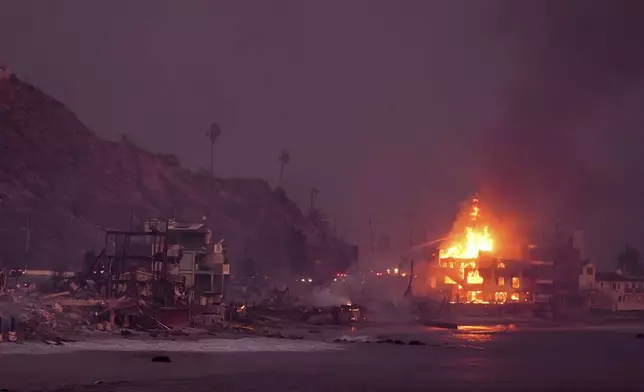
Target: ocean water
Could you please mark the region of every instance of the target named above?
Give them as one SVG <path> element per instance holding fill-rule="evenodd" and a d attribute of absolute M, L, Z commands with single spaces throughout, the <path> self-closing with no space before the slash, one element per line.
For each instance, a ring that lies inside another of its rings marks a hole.
<path fill-rule="evenodd" d="M 0 345 L 0 351 L 27 349 L 39 354 L 70 354 L 66 355 L 0 355 L 0 379 L 11 381 L 5 385 L 28 389 L 55 390 L 61 385 L 78 385 L 79 391 L 212 391 L 215 384 L 220 390 L 235 391 L 261 390 L 272 391 L 422 391 L 428 390 L 543 391 L 644 391 L 644 340 L 635 336 L 644 330 L 644 325 L 624 326 L 535 328 L 495 326 L 464 326 L 457 330 L 443 330 L 411 326 L 392 326 L 333 332 L 323 339 L 344 338 L 363 342 L 338 344 L 320 341 L 296 341 L 258 338 L 232 340 L 218 339 L 196 342 L 140 342 L 125 340 L 77 343 L 59 347 L 42 345 L 22 346 Z M 156 351 L 168 351 L 173 360 L 171 365 L 150 363 L 150 357 Z M 386 338 L 407 342 L 412 339 L 424 342 L 424 346 L 415 346 L 374 342 Z"/>
<path fill-rule="evenodd" d="M 347 340 L 353 336 L 362 341 L 387 338 L 406 342 L 413 338 L 427 344 L 423 347 L 398 346 L 390 344 L 370 344 L 377 347 L 372 354 L 382 351 L 384 356 L 397 359 L 391 366 L 389 377 L 400 377 L 411 380 L 404 384 L 411 390 L 422 390 L 424 384 L 444 388 L 465 388 L 491 390 L 574 390 L 594 391 L 631 390 L 644 391 L 644 338 L 638 338 L 636 334 L 644 332 L 644 325 L 635 325 L 625 326 L 562 326 L 547 328 L 539 328 L 496 326 L 463 326 L 456 330 L 403 328 L 376 331 L 372 334 L 363 334 L 358 330 L 343 335 Z M 389 376 L 384 376 L 376 385 L 387 385 Z M 386 350 L 380 346 L 392 346 Z"/>

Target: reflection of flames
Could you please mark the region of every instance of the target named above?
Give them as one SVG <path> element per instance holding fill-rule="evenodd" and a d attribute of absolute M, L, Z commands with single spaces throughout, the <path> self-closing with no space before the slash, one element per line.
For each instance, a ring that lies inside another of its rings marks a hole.
<path fill-rule="evenodd" d="M 470 343 L 477 343 L 491 341 L 497 333 L 502 333 L 511 331 L 516 329 L 516 325 L 512 324 L 507 325 L 495 325 L 491 326 L 481 325 L 459 325 L 456 332 L 451 334 L 452 337 Z"/>

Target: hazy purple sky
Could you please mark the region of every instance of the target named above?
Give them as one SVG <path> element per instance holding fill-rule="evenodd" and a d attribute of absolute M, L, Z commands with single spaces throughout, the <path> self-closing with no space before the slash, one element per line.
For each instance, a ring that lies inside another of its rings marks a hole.
<path fill-rule="evenodd" d="M 473 192 L 484 191 L 497 208 L 526 221 L 586 229 L 590 255 L 604 264 L 626 242 L 644 246 L 643 160 L 639 158 L 644 135 L 643 2 L 633 1 L 376 1 L 71 1 L 0 1 L 0 58 L 21 76 L 67 104 L 94 132 L 114 140 L 125 134 L 146 149 L 175 153 L 188 168 L 207 167 L 208 153 L 205 133 L 211 121 L 220 123 L 223 133 L 216 147 L 216 173 L 222 176 L 252 176 L 277 181 L 279 149 L 288 148 L 293 156 L 284 178 L 287 191 L 303 205 L 311 185 L 320 189 L 319 205 L 337 217 L 340 231 L 363 244 L 368 235 L 367 220 L 373 216 L 377 233 L 391 233 L 395 244 L 407 243 L 409 214 L 413 213 L 416 234 L 425 226 L 431 239 L 447 231 L 461 201 Z"/>

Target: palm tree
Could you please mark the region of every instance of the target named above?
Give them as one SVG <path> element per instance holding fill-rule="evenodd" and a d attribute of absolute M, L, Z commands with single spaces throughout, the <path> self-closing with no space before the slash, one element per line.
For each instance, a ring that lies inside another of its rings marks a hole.
<path fill-rule="evenodd" d="M 331 226 L 327 214 L 318 208 L 313 208 L 310 212 L 307 218 L 308 222 L 316 229 L 318 238 L 323 242 L 321 243 L 326 243 L 329 236 L 331 234 L 330 230 Z"/>
<path fill-rule="evenodd" d="M 281 188 L 283 177 L 284 168 L 290 161 L 290 154 L 287 149 L 282 149 L 282 150 L 279 156 L 280 168 L 280 174 L 279 179 L 278 188 Z"/>
<path fill-rule="evenodd" d="M 328 216 L 325 212 L 318 208 L 313 208 L 310 212 L 308 218 L 309 222 L 315 227 L 321 230 L 328 230 L 331 226 Z"/>
<path fill-rule="evenodd" d="M 315 199 L 319 192 L 319 191 L 316 187 L 312 187 L 310 192 L 309 209 L 309 214 L 312 214 L 314 209 Z"/>
<path fill-rule="evenodd" d="M 217 123 L 212 123 L 206 135 L 209 139 L 210 143 L 210 174 L 213 175 L 213 151 L 214 145 L 217 140 L 220 136 L 222 132 L 220 128 Z"/>
<path fill-rule="evenodd" d="M 626 275 L 637 276 L 641 276 L 644 271 L 644 267 L 640 260 L 640 253 L 637 249 L 627 245 L 626 246 L 623 251 L 617 256 L 617 260 L 618 268 L 622 270 Z"/>

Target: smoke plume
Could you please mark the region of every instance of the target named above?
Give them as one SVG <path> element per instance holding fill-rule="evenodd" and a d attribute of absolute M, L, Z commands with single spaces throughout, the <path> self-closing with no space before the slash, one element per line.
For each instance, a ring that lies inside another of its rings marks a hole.
<path fill-rule="evenodd" d="M 527 225 L 562 222 L 587 226 L 598 225 L 598 219 L 608 219 L 619 225 L 619 218 L 633 213 L 633 207 L 644 213 L 638 202 L 644 192 L 642 186 L 633 183 L 632 176 L 641 173 L 644 163 L 640 160 L 616 165 L 615 160 L 625 159 L 619 156 L 604 156 L 603 151 L 608 144 L 642 142 L 642 137 L 626 127 L 606 130 L 604 135 L 596 136 L 598 123 L 611 121 L 604 116 L 620 98 L 642 84 L 644 73 L 644 53 L 641 49 L 641 40 L 644 36 L 644 2 L 627 1 L 588 1 L 500 2 L 493 10 L 493 37 L 508 47 L 508 53 L 519 53 L 513 60 L 517 65 L 513 83 L 508 89 L 503 113 L 491 130 L 485 133 L 481 151 L 480 189 L 484 198 L 494 204 L 495 211 L 521 220 Z"/>

